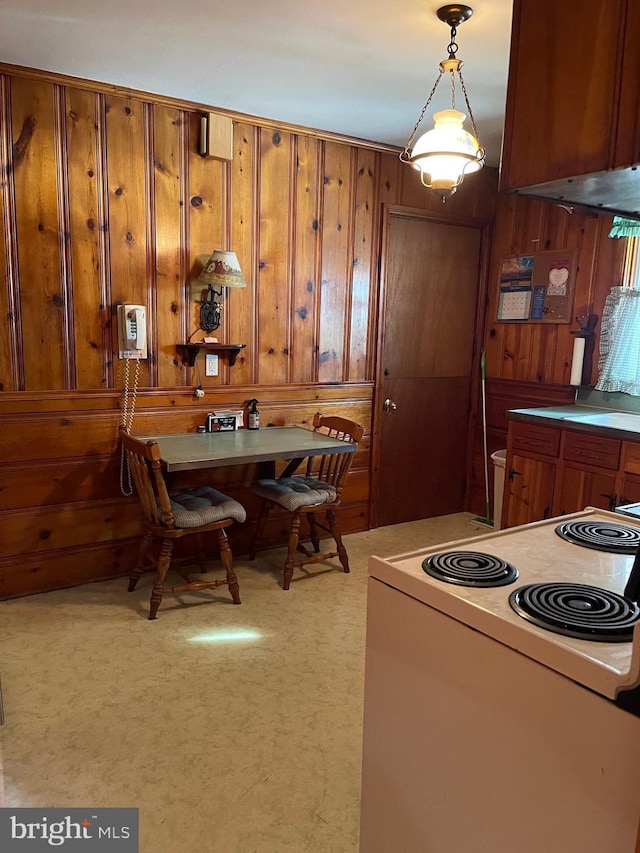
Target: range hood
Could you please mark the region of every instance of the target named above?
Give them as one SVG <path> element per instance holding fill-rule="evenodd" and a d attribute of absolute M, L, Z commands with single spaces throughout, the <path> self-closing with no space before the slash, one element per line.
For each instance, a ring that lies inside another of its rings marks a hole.
<path fill-rule="evenodd" d="M 515 194 L 528 195 L 542 199 L 551 199 L 566 205 L 574 205 L 612 214 L 640 219 L 640 165 L 575 176 L 511 190 Z"/>

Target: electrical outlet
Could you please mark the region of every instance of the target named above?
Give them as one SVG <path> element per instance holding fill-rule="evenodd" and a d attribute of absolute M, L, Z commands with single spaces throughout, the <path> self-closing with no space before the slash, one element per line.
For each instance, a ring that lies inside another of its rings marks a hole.
<path fill-rule="evenodd" d="M 218 355 L 216 354 L 207 353 L 205 356 L 205 376 L 218 376 Z"/>

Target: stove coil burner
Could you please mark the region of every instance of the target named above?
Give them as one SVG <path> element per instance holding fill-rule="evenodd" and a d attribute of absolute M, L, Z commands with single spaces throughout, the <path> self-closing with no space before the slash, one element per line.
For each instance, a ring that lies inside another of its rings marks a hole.
<path fill-rule="evenodd" d="M 640 544 L 640 529 L 615 523 L 592 521 L 570 521 L 561 524 L 555 528 L 556 533 L 561 537 L 576 544 L 593 549 L 614 553 L 635 554 Z"/>
<path fill-rule="evenodd" d="M 423 570 L 432 577 L 445 582 L 464 586 L 481 587 L 503 586 L 514 582 L 518 576 L 518 572 L 514 566 L 495 556 L 478 552 L 468 551 L 452 551 L 434 555 L 424 560 L 422 564 Z"/>
<path fill-rule="evenodd" d="M 634 626 L 640 619 L 640 607 L 634 602 L 612 591 L 579 583 L 554 583 L 529 584 L 512 592 L 509 598 L 510 605 L 517 614 L 534 625 L 565 636 L 603 642 L 628 642 L 632 640 Z"/>

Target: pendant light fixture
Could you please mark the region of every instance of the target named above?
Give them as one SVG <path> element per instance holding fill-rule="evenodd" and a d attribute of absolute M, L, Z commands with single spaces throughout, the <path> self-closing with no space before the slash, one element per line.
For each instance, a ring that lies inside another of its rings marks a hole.
<path fill-rule="evenodd" d="M 442 201 L 454 194 L 466 175 L 479 170 L 484 164 L 485 153 L 478 140 L 478 134 L 461 71 L 462 61 L 456 58 L 458 46 L 455 40 L 458 27 L 473 15 L 473 9 L 467 5 L 450 4 L 437 9 L 437 17 L 451 27 L 448 57 L 439 64 L 439 74 L 402 153 L 399 160 L 419 170 L 422 185 L 441 196 Z M 451 82 L 451 108 L 434 113 L 434 128 L 423 134 L 414 142 L 419 127 L 444 73 L 449 73 Z M 456 109 L 456 75 L 457 75 L 474 134 L 466 131 L 463 126 L 466 115 Z"/>

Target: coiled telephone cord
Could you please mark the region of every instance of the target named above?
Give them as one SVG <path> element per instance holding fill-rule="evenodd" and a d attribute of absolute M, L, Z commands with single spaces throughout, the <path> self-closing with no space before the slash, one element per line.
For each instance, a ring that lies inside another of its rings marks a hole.
<path fill-rule="evenodd" d="M 127 434 L 130 434 L 134 417 L 140 373 L 140 358 L 135 359 L 136 364 L 133 388 L 130 395 L 129 385 L 130 371 L 129 364 L 132 359 L 125 359 L 124 368 L 124 385 L 122 403 L 122 424 Z M 132 475 L 124 445 L 121 446 L 120 485 L 121 493 L 125 496 L 131 496 L 133 493 Z M 125 489 L 125 477 L 127 484 Z"/>

